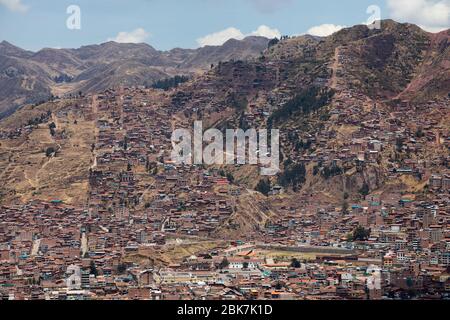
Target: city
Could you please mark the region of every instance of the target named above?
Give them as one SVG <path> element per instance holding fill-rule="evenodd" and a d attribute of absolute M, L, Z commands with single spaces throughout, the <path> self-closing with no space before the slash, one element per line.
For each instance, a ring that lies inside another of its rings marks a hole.
<path fill-rule="evenodd" d="M 308 35 L 272 37 L 257 35 L 232 38 L 220 45 L 208 45 L 195 49 L 156 50 L 144 43 L 120 43 L 115 41 L 72 49 L 44 49 L 35 53 L 3 41 L 0 46 L 0 94 L 0 142 L 0 300 L 219 300 L 223 301 L 436 300 L 450 299 L 450 29 L 430 33 L 418 25 L 385 19 L 379 29 L 364 25 L 342 28 L 326 36 Z M 228 131 L 259 134 L 259 142 L 250 140 L 229 148 Z M 208 314 L 212 309 L 181 309 L 181 314 Z M 207 161 L 206 149 L 213 140 L 217 147 Z"/>

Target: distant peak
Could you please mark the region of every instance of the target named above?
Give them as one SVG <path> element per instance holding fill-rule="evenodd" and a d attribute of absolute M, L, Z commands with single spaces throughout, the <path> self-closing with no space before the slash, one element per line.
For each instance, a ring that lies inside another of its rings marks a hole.
<path fill-rule="evenodd" d="M 145 45 L 146 46 L 151 46 L 146 43 L 143 42 L 139 43 L 130 42 L 130 43 L 121 42 L 117 42 L 112 40 L 99 44 L 102 45 L 107 45 L 124 46 L 141 46 Z"/>
<path fill-rule="evenodd" d="M 228 40 L 222 45 L 220 46 L 225 46 L 234 44 L 243 43 L 249 43 L 257 41 L 267 41 L 267 43 L 270 39 L 260 36 L 248 36 L 243 39 L 238 39 L 232 38 Z"/>
<path fill-rule="evenodd" d="M 265 39 L 269 40 L 269 38 L 262 36 L 254 35 L 250 35 L 252 36 L 248 36 L 243 39 L 243 41 L 249 40 L 260 39 Z"/>
<path fill-rule="evenodd" d="M 150 45 L 144 42 L 140 43 L 127 43 L 112 41 L 108 41 L 104 43 L 101 43 L 100 46 L 103 47 L 113 47 L 130 48 L 134 47 L 134 48 L 138 47 L 151 49 L 152 50 L 157 50 Z"/>
<path fill-rule="evenodd" d="M 10 55 L 23 56 L 28 55 L 32 53 L 31 51 L 28 51 L 16 46 L 5 40 L 4 39 L 1 43 L 0 41 L 0 47 L 2 50 L 2 52 Z"/>
<path fill-rule="evenodd" d="M 10 46 L 14 47 L 14 45 L 13 45 L 7 41 L 6 40 L 2 40 L 4 41 L 0 42 L 0 45 L 5 46 Z"/>

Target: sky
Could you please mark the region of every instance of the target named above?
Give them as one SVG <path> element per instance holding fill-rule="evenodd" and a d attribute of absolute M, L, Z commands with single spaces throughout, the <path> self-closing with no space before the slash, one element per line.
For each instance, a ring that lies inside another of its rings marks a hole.
<path fill-rule="evenodd" d="M 187 48 L 196 48 L 207 45 L 219 45 L 231 38 L 240 39 L 250 35 L 258 35 L 270 38 L 291 35 L 309 34 L 326 36 L 344 27 L 370 22 L 375 18 L 392 18 L 397 21 L 414 23 L 431 32 L 436 32 L 450 28 L 450 0 L 298 0 L 0 0 L 0 41 L 5 40 L 25 49 L 36 51 L 44 47 L 55 48 L 75 48 L 84 45 L 101 43 L 112 40 L 117 42 L 136 43 L 145 42 L 160 50 L 169 50 L 176 47 Z"/>

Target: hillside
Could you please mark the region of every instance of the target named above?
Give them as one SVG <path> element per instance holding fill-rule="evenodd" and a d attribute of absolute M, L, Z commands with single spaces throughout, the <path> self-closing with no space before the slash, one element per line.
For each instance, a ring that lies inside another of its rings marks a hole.
<path fill-rule="evenodd" d="M 167 91 L 134 87 L 145 77 L 162 77 L 169 68 L 163 70 L 141 60 L 141 49 L 149 56 L 157 53 L 148 46 L 126 46 L 126 53 L 135 58 L 119 62 L 115 60 L 121 51 L 105 52 L 107 63 L 90 66 L 75 78 L 84 92 L 95 91 L 95 93 L 24 108 L 0 122 L 1 175 L 4 203 L 25 203 L 31 200 L 49 201 L 56 198 L 75 206 L 81 206 L 103 219 L 113 216 L 150 214 L 162 231 L 181 233 L 194 229 L 197 236 L 255 240 L 266 236 L 267 228 L 293 213 L 312 214 L 332 208 L 345 213 L 354 202 L 365 206 L 371 197 L 389 203 L 406 195 L 427 200 L 430 194 L 429 180 L 432 175 L 449 173 L 450 106 L 448 93 L 449 33 L 429 34 L 412 25 L 389 21 L 382 21 L 382 29 L 371 31 L 365 26 L 357 26 L 343 30 L 327 38 L 305 36 L 283 39 L 253 59 L 239 60 L 232 49 L 238 44 L 233 41 L 222 46 L 222 56 L 235 59 L 218 63 L 189 81 Z M 262 179 L 254 166 L 192 167 L 170 165 L 171 135 L 174 128 L 190 128 L 196 119 L 203 119 L 204 127 L 229 128 L 276 128 L 280 130 L 281 172 L 268 180 L 270 191 L 267 197 L 253 190 Z M 193 53 L 177 49 L 160 57 L 160 66 L 170 60 L 184 61 L 186 69 L 208 59 L 194 58 Z M 90 57 L 100 60 L 102 45 L 71 51 L 73 65 Z M 217 49 L 205 47 L 196 53 L 219 59 Z M 47 154 L 48 147 L 55 147 L 55 153 Z M 56 60 L 49 70 L 61 64 Z M 232 181 L 224 184 L 223 176 Z M 107 46 L 122 46 L 110 42 Z M 203 216 L 212 210 L 213 216 Z"/>
<path fill-rule="evenodd" d="M 268 39 L 260 37 L 249 37 L 243 40 L 230 40 L 222 46 L 213 47 L 209 46 L 197 49 L 175 49 L 165 52 L 159 51 L 146 44 L 122 44 L 111 42 L 95 45 L 84 46 L 77 49 L 57 49 L 45 48 L 35 53 L 23 50 L 5 41 L 0 44 L 0 118 L 15 111 L 17 107 L 27 103 L 36 103 L 47 99 L 52 95 L 61 96 L 82 91 L 87 93 L 101 91 L 111 87 L 141 85 L 151 84 L 155 81 L 182 74 L 187 75 L 193 75 L 208 69 L 214 64 L 231 59 L 247 59 L 257 56 L 267 48 Z"/>

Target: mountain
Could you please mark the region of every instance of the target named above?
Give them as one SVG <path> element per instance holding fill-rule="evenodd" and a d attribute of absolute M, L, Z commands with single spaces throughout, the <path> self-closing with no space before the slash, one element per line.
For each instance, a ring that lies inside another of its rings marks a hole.
<path fill-rule="evenodd" d="M 369 195 L 389 204 L 411 196 L 433 204 L 428 181 L 435 174 L 449 174 L 450 153 L 449 31 L 434 34 L 428 33 L 413 25 L 384 20 L 380 30 L 371 30 L 363 25 L 347 28 L 325 38 L 302 36 L 273 41 L 260 54 L 260 37 L 239 41 L 232 40 L 220 47 L 207 47 L 196 50 L 176 49 L 161 53 L 146 45 L 127 45 L 112 43 L 65 50 L 46 50 L 26 59 L 2 55 L 1 69 L 9 79 L 25 79 L 32 93 L 37 85 L 54 90 L 65 86 L 94 92 L 86 95 L 67 97 L 34 106 L 26 106 L 0 122 L 0 194 L 6 203 L 61 199 L 70 205 L 90 204 L 92 210 L 111 218 L 110 212 L 122 212 L 125 205 L 131 214 L 145 211 L 147 203 L 153 209 L 160 208 L 163 216 L 182 209 L 180 204 L 204 203 L 204 198 L 191 190 L 213 184 L 210 173 L 227 177 L 240 192 L 219 192 L 232 206 L 226 220 L 206 231 L 212 238 L 253 239 L 281 220 L 288 221 L 292 213 L 307 214 L 305 223 L 321 209 L 325 212 L 342 210 L 343 218 L 352 203 L 368 207 Z M 242 165 L 170 168 L 172 128 L 192 128 L 194 120 L 203 120 L 203 128 L 275 128 L 280 130 L 280 172 L 274 176 L 261 178 L 258 166 Z M 131 87 L 146 81 L 184 72 L 193 74 L 202 71 L 172 90 Z M 282 195 L 262 196 L 268 185 L 285 191 Z M 18 82 L 9 81 L 10 89 L 22 88 L 14 93 L 27 95 Z M 67 77 L 58 78 L 60 84 L 55 85 L 53 80 L 59 67 Z M 177 198 L 161 200 L 161 189 Z M 133 183 L 120 183 L 125 171 Z M 249 57 L 253 51 L 255 59 L 239 59 L 238 55 Z M 10 47 L 15 55 L 29 54 Z"/>
<path fill-rule="evenodd" d="M 342 45 L 342 36 L 346 34 L 346 31 L 337 34 L 329 40 L 334 43 L 341 43 L 336 48 L 336 55 L 346 54 L 348 63 L 343 63 L 340 71 L 348 75 L 346 80 L 350 80 L 349 86 L 353 85 L 360 88 L 362 92 L 372 97 L 385 98 L 392 98 L 402 95 L 405 90 L 419 79 L 423 82 L 425 74 L 430 81 L 441 73 L 446 74 L 448 79 L 450 68 L 439 61 L 448 61 L 449 55 L 449 31 L 444 32 L 439 35 L 429 34 L 413 24 L 400 24 L 388 20 L 383 22 L 381 31 L 368 32 L 366 36 Z M 421 99 L 421 97 L 431 98 L 435 95 L 446 93 L 444 88 L 438 89 L 424 83 L 423 92 L 410 92 L 409 99 Z"/>
<path fill-rule="evenodd" d="M 266 38 L 254 36 L 251 36 L 241 40 L 230 39 L 221 46 L 206 46 L 194 52 L 186 59 L 185 59 L 181 65 L 182 68 L 198 68 L 199 66 L 206 70 L 211 64 L 214 64 L 220 61 L 239 60 L 246 60 L 254 57 L 267 48 L 268 42 Z"/>
<path fill-rule="evenodd" d="M 17 106 L 23 104 L 32 103 L 47 99 L 51 94 L 51 89 L 52 79 L 49 68 L 39 63 L 33 61 L 28 58 L 23 58 L 15 56 L 6 56 L 0 53 L 0 116 L 9 114 L 14 111 Z M 19 51 L 14 53 L 21 55 L 24 53 Z"/>
<path fill-rule="evenodd" d="M 57 49 L 45 48 L 35 53 L 21 49 L 5 41 L 0 44 L 0 117 L 10 114 L 23 104 L 43 102 L 53 96 L 62 96 L 79 92 L 90 93 L 121 86 L 151 85 L 154 81 L 179 75 L 195 76 L 201 74 L 220 62 L 233 61 L 250 61 L 264 53 L 266 58 L 276 61 L 284 60 L 289 67 L 278 71 L 279 80 L 287 79 L 297 87 L 313 82 L 318 83 L 329 80 L 332 87 L 343 86 L 356 89 L 372 98 L 389 99 L 394 97 L 412 100 L 426 100 L 438 95 L 448 94 L 449 77 L 448 54 L 448 30 L 437 34 L 428 33 L 414 25 L 385 20 L 381 30 L 371 30 L 362 25 L 342 30 L 326 38 L 307 36 L 286 39 L 266 50 L 270 40 L 260 37 L 248 37 L 242 40 L 231 39 L 221 46 L 207 46 L 197 49 L 173 49 L 169 51 L 159 51 L 147 44 L 125 44 L 109 42 L 98 45 L 90 45 L 75 49 Z M 339 74 L 346 74 L 345 82 L 340 83 Z M 341 56 L 345 56 L 347 61 L 339 61 Z"/>
<path fill-rule="evenodd" d="M 402 180 L 392 180 L 392 171 L 412 163 L 423 163 L 433 154 L 439 161 L 423 172 L 443 172 L 449 149 L 437 150 L 433 143 L 436 132 L 449 127 L 450 59 L 449 45 L 450 35 L 449 30 L 433 35 L 413 25 L 384 20 L 381 30 L 371 30 L 363 25 L 344 29 L 329 37 L 319 38 L 304 36 L 285 39 L 272 46 L 255 60 L 223 62 L 207 73 L 181 86 L 171 94 L 169 109 L 177 113 L 174 117 L 183 123 L 184 127 L 191 127 L 194 119 L 202 119 L 205 128 L 214 127 L 223 130 L 227 128 L 260 128 L 271 127 L 279 129 L 282 159 L 281 172 L 276 178 L 271 178 L 272 185 L 277 184 L 320 203 L 339 205 L 345 197 L 359 198 L 364 189 L 384 193 L 394 189 L 406 193 L 414 188 L 423 188 L 426 184 L 422 170 L 417 169 L 418 178 L 412 178 L 407 183 Z M 261 179 L 255 166 L 243 166 L 239 168 L 228 168 L 237 181 L 253 189 Z M 370 153 L 367 149 L 362 164 L 347 153 L 360 144 L 368 144 L 383 140 L 383 150 L 375 152 L 377 158 L 368 159 Z M 247 220 L 242 214 L 236 217 L 241 225 Z M 427 132 L 427 139 L 421 134 L 424 127 Z"/>
<path fill-rule="evenodd" d="M 423 56 L 423 62 L 417 70 L 413 78 L 405 89 L 399 96 L 399 98 L 406 99 L 419 98 L 424 101 L 432 98 L 436 96 L 450 94 L 450 63 L 449 59 L 450 55 L 450 47 L 449 30 L 432 35 L 430 39 L 430 49 Z"/>
<path fill-rule="evenodd" d="M 230 40 L 221 46 L 209 46 L 196 49 L 175 49 L 168 51 L 159 51 L 147 44 L 125 44 L 113 42 L 109 42 L 98 45 L 90 45 L 75 49 L 59 49 L 45 48 L 35 53 L 21 49 L 5 41 L 0 44 L 0 117 L 10 114 L 16 110 L 18 106 L 28 103 L 35 103 L 48 99 L 51 95 L 60 96 L 81 91 L 86 93 L 100 91 L 110 87 L 147 85 L 159 80 L 177 75 L 193 75 L 210 68 L 212 64 L 232 59 L 240 60 L 255 57 L 267 48 L 268 39 L 261 37 L 249 37 L 242 40 Z"/>
<path fill-rule="evenodd" d="M 21 49 L 22 48 L 17 47 L 6 41 L 2 41 L 0 44 L 0 52 L 4 55 L 13 57 L 24 58 L 28 58 L 32 56 L 33 54 L 32 52 Z"/>

